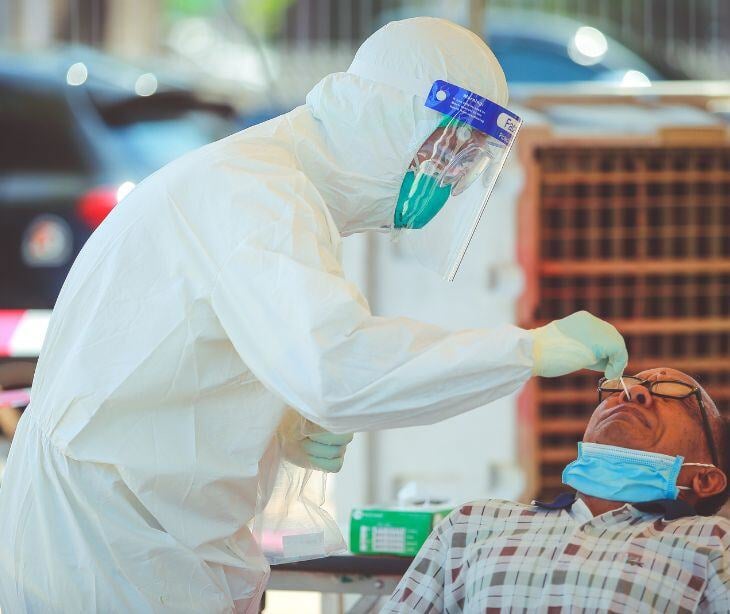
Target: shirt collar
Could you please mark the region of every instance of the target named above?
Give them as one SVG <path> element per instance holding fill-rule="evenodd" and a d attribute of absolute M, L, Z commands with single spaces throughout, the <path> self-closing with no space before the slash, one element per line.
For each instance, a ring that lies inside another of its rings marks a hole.
<path fill-rule="evenodd" d="M 661 513 L 665 520 L 673 520 L 685 517 L 697 516 L 697 512 L 692 505 L 681 499 L 665 499 L 649 502 L 631 504 L 640 511 L 650 513 Z"/>
<path fill-rule="evenodd" d="M 560 494 L 552 501 L 547 502 L 536 500 L 532 501 L 532 504 L 540 508 L 548 510 L 567 510 L 571 509 L 576 500 L 576 495 L 572 492 L 565 492 Z"/>
<path fill-rule="evenodd" d="M 673 520 L 685 517 L 696 516 L 697 512 L 690 504 L 683 500 L 662 499 L 650 502 L 630 504 L 639 511 L 647 513 L 658 513 L 662 515 L 665 520 Z M 577 499 L 575 493 L 569 492 L 559 494 L 553 501 L 545 502 L 536 500 L 531 503 L 538 507 L 547 510 L 570 510 Z"/>

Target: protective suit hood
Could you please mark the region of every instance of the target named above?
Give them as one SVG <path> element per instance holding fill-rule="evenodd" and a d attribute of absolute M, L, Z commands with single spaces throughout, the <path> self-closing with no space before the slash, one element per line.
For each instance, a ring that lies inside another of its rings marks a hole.
<path fill-rule="evenodd" d="M 342 235 L 391 226 L 399 189 L 413 153 L 438 124 L 440 117 L 438 113 L 423 106 L 434 80 L 442 79 L 468 89 L 504 106 L 508 97 L 506 81 L 500 65 L 487 45 L 474 33 L 449 21 L 426 16 L 389 23 L 366 40 L 360 48 L 347 72 L 328 75 L 317 84 L 307 96 L 306 105 L 317 125 L 317 139 L 309 133 L 297 143 L 296 154 L 304 171 L 322 195 Z"/>

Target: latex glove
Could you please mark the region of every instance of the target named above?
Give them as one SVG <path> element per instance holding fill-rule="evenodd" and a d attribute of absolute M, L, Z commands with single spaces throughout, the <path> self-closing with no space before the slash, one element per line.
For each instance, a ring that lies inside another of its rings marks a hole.
<path fill-rule="evenodd" d="M 533 374 L 545 377 L 556 377 L 586 368 L 598 371 L 604 371 L 607 378 L 616 378 L 622 375 L 628 360 L 628 355 L 624 341 L 620 333 L 611 325 L 585 311 L 580 311 L 542 327 L 530 331 L 533 338 Z"/>
<path fill-rule="evenodd" d="M 300 467 L 319 470 L 330 473 L 338 473 L 342 467 L 347 446 L 353 439 L 353 434 L 334 434 L 325 430 L 290 409 L 279 427 L 279 433 L 284 457 L 290 462 Z"/>

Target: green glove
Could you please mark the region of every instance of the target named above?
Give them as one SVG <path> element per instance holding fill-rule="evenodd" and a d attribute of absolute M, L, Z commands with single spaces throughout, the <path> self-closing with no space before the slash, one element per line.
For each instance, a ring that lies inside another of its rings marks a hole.
<path fill-rule="evenodd" d="M 323 429 L 289 409 L 281 423 L 278 431 L 284 457 L 290 462 L 300 467 L 319 470 L 330 473 L 337 473 L 342 468 L 347 445 L 353 440 L 353 434 L 333 434 Z"/>
<path fill-rule="evenodd" d="M 339 472 L 343 465 L 347 445 L 352 441 L 353 437 L 352 433 L 337 435 L 332 433 L 324 432 L 310 435 L 301 441 L 301 447 L 307 457 L 307 461 L 311 467 L 330 473 L 335 473 Z"/>
<path fill-rule="evenodd" d="M 585 311 L 580 311 L 560 320 L 556 320 L 546 326 L 529 331 L 533 338 L 533 374 L 545 377 L 556 377 L 586 368 L 598 371 L 604 371 L 607 378 L 615 378 L 622 375 L 629 359 L 624 340 L 615 327 Z"/>

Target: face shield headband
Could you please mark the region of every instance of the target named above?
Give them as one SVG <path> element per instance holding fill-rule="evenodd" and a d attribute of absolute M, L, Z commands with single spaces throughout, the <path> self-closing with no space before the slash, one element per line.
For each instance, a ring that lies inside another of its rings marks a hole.
<path fill-rule="evenodd" d="M 393 221 L 394 237 L 406 253 L 410 253 L 422 264 L 450 280 L 454 278 L 521 125 L 519 117 L 503 107 L 474 93 L 444 81 L 435 81 L 424 105 L 440 113 L 442 117 L 436 128 L 415 152 L 401 185 Z"/>

